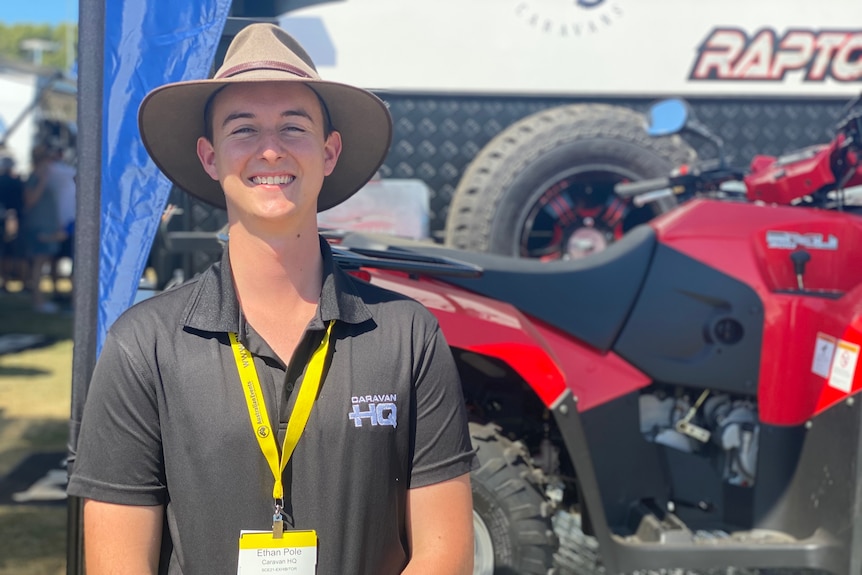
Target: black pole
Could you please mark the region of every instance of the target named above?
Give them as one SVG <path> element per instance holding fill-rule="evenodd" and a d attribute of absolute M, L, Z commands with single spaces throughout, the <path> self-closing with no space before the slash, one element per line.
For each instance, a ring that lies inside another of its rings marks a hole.
<path fill-rule="evenodd" d="M 74 305 L 72 386 L 68 449 L 69 472 L 73 467 L 77 450 L 78 433 L 85 399 L 96 358 L 96 339 L 98 315 L 99 255 L 101 196 L 102 120 L 105 0 L 79 0 L 78 74 L 77 93 L 77 193 L 74 274 Z M 82 501 L 76 497 L 69 497 L 67 524 L 67 575 L 83 575 L 83 552 Z"/>

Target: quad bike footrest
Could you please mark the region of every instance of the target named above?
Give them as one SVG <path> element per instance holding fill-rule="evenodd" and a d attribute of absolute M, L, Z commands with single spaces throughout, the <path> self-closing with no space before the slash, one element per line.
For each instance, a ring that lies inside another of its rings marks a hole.
<path fill-rule="evenodd" d="M 779 531 L 756 530 L 728 533 L 721 531 L 692 531 L 682 520 L 672 513 L 667 513 L 661 518 L 649 513 L 643 516 L 634 534 L 626 536 L 611 535 L 611 545 L 616 548 L 612 554 L 620 561 L 615 567 L 616 572 L 629 572 L 637 570 L 674 568 L 691 569 L 705 569 L 724 565 L 751 568 L 788 567 L 823 569 L 838 573 L 843 572 L 839 543 L 829 534 L 819 530 L 806 539 L 799 539 Z M 734 565 L 727 565 L 731 557 Z"/>

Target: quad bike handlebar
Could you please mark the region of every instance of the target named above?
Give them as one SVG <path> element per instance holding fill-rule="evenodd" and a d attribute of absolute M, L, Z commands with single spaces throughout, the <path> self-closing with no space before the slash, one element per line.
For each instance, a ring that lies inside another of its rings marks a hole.
<path fill-rule="evenodd" d="M 670 203 L 671 208 L 677 203 L 696 196 L 730 199 L 734 198 L 739 199 L 744 192 L 742 181 L 745 174 L 744 170 L 727 167 L 721 160 L 707 160 L 691 165 L 678 166 L 669 176 L 633 182 L 622 182 L 615 185 L 615 193 L 623 199 L 631 199 L 636 206 L 642 206 L 664 198 L 674 198 L 676 202 Z M 727 186 L 727 182 L 740 182 L 737 187 Z"/>
<path fill-rule="evenodd" d="M 616 194 L 622 198 L 633 198 L 645 194 L 670 188 L 672 186 L 670 178 L 666 177 L 655 178 L 642 180 L 631 182 L 623 182 L 616 184 L 615 189 Z"/>
<path fill-rule="evenodd" d="M 730 167 L 720 145 L 720 158 L 677 167 L 668 177 L 615 184 L 615 192 L 620 198 L 630 200 L 636 207 L 654 202 L 658 212 L 667 211 L 681 202 L 694 197 L 709 197 L 717 199 L 758 201 L 787 205 L 802 205 L 843 211 L 845 204 L 845 187 L 862 184 L 862 93 L 848 103 L 841 114 L 842 119 L 836 126 L 835 135 L 829 143 L 777 157 L 757 155 L 746 169 Z M 690 116 L 690 108 L 682 99 L 662 100 L 652 107 L 647 131 L 651 136 L 659 137 L 686 131 L 719 143 L 719 138 Z"/>

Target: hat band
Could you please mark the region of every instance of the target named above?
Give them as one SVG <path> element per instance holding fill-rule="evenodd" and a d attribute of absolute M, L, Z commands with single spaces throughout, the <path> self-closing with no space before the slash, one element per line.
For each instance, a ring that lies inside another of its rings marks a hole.
<path fill-rule="evenodd" d="M 216 79 L 227 78 L 249 71 L 256 70 L 273 70 L 286 72 L 304 78 L 313 78 L 301 68 L 283 62 L 275 61 L 253 61 L 240 64 L 227 69 L 216 76 Z"/>

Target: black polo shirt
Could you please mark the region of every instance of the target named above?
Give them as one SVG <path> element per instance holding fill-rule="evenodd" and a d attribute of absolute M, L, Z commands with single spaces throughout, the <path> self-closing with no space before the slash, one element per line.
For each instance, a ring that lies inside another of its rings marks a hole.
<path fill-rule="evenodd" d="M 319 538 L 318 574 L 329 575 L 399 573 L 407 561 L 405 510 L 407 489 L 443 481 L 470 471 L 473 459 L 459 379 L 450 351 L 433 316 L 417 302 L 353 278 L 334 265 L 327 243 L 321 241 L 324 275 L 320 303 L 288 367 L 244 320 L 236 298 L 227 255 L 195 280 L 131 307 L 111 328 L 93 374 L 68 491 L 72 495 L 120 504 L 166 506 L 161 573 L 205 574 L 236 573 L 239 530 L 271 528 L 273 478 L 253 433 L 227 332 L 235 331 L 253 356 L 271 422 L 280 421 L 279 448 L 306 362 L 323 337 L 326 322 L 335 319 L 329 364 L 308 424 L 284 473 L 286 511 L 291 528 L 316 530 Z"/>

